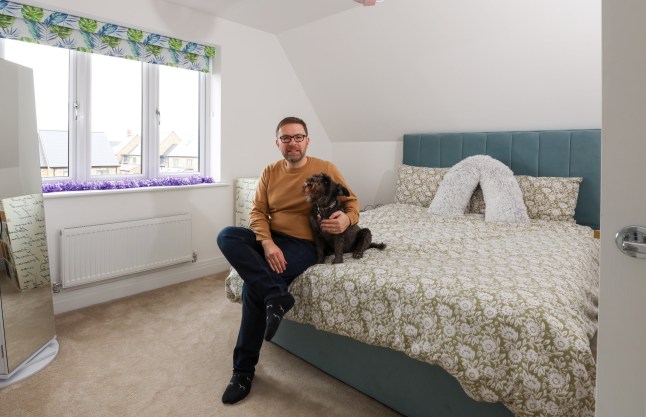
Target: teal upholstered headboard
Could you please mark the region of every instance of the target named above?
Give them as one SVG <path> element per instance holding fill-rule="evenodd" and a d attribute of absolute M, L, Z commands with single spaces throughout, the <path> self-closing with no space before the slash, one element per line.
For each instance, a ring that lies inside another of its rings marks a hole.
<path fill-rule="evenodd" d="M 556 130 L 552 131 L 535 131 L 427 134 L 404 134 L 403 164 L 430 167 L 450 167 L 466 157 L 479 154 L 486 154 L 506 164 L 517 175 L 564 177 L 583 177 L 580 189 L 575 216 L 577 223 L 598 229 L 600 222 L 600 165 L 601 149 L 600 144 L 601 130 Z"/>

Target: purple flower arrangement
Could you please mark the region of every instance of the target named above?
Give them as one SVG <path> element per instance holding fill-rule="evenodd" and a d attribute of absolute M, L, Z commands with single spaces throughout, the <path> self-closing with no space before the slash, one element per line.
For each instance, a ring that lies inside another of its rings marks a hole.
<path fill-rule="evenodd" d="M 124 189 L 163 186 L 176 186 L 191 185 L 214 182 L 213 178 L 196 175 L 186 177 L 168 177 L 148 179 L 126 179 L 112 180 L 90 181 L 65 181 L 53 183 L 44 183 L 42 187 L 42 192 L 46 193 L 68 191 L 100 190 Z"/>

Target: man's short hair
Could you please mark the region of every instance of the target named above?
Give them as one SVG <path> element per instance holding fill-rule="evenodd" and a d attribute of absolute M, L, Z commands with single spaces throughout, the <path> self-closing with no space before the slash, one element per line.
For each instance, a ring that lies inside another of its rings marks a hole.
<path fill-rule="evenodd" d="M 276 130 L 276 135 L 278 135 L 278 132 L 283 125 L 288 124 L 298 124 L 302 125 L 305 131 L 305 134 L 308 135 L 308 131 L 306 123 L 301 119 L 297 117 L 289 116 L 291 117 L 286 117 L 279 122 L 277 127 Z"/>

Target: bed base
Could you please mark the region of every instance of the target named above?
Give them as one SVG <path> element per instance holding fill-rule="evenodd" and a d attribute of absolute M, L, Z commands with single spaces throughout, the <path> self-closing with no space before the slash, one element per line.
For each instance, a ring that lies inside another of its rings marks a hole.
<path fill-rule="evenodd" d="M 323 371 L 406 416 L 411 417 L 462 417 L 467 416 L 490 417 L 513 417 L 512 413 L 501 403 L 490 403 L 475 401 L 466 394 L 456 379 L 440 367 L 416 360 L 394 350 L 382 347 L 368 345 L 347 337 L 317 330 L 312 326 L 285 319 L 272 341 L 292 353 Z"/>

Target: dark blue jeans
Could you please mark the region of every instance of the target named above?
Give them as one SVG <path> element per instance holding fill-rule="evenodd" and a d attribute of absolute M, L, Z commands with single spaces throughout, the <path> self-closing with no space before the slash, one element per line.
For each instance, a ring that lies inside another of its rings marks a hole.
<path fill-rule="evenodd" d="M 217 238 L 218 245 L 224 256 L 244 281 L 242 293 L 242 319 L 233 357 L 233 370 L 242 374 L 253 375 L 258 361 L 266 324 L 265 304 L 268 299 L 288 293 L 288 287 L 295 278 L 316 262 L 316 250 L 313 242 L 272 231 L 272 239 L 283 252 L 287 265 L 285 270 L 281 275 L 272 271 L 265 259 L 263 249 L 251 229 L 230 226 L 221 230 Z"/>

